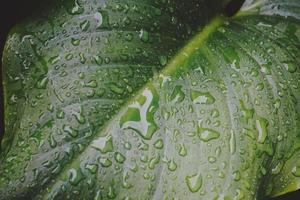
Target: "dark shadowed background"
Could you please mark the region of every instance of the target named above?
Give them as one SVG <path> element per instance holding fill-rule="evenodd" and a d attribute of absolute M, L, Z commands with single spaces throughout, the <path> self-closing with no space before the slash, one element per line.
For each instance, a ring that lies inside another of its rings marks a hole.
<path fill-rule="evenodd" d="M 6 38 L 9 31 L 14 25 L 21 21 L 25 18 L 31 15 L 44 1 L 38 0 L 2 0 L 0 4 L 0 56 L 2 59 L 2 53 Z M 0 72 L 0 81 L 1 79 L 0 88 L 0 127 L 0 140 L 4 133 L 4 124 L 3 113 L 4 115 L 2 84 L 2 70 Z M 240 5 L 243 0 L 233 0 L 226 9 L 227 15 L 231 16 L 237 11 Z M 295 192 L 287 194 L 281 197 L 270 199 L 268 200 L 300 200 L 300 190 Z M 2 69 L 2 61 L 0 63 L 0 68 Z"/>

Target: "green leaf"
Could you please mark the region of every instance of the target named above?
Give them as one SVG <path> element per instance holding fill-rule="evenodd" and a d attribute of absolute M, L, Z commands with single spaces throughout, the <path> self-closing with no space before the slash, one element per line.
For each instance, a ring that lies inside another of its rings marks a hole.
<path fill-rule="evenodd" d="M 300 42 L 299 3 L 295 0 L 279 1 L 275 0 L 247 2 L 234 18 L 216 17 L 203 29 L 203 24 L 222 8 L 213 8 L 204 1 L 195 6 L 195 0 L 186 3 L 175 2 L 130 1 L 120 2 L 114 1 L 80 1 L 57 3 L 33 21 L 17 26 L 12 32 L 7 42 L 3 57 L 5 100 L 5 115 L 6 131 L 2 144 L 0 163 L 0 199 L 201 199 L 263 199 L 267 196 L 276 196 L 299 188 L 300 107 L 298 102 L 300 98 L 299 48 Z M 203 22 L 196 21 L 191 12 L 199 16 L 201 9 L 209 7 L 210 12 L 202 16 Z M 278 11 L 276 6 L 284 4 Z M 186 40 L 196 34 L 191 40 Z"/>

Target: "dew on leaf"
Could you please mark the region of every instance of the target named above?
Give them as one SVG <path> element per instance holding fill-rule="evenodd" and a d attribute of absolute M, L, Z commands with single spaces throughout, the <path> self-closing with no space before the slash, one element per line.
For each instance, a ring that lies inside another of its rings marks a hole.
<path fill-rule="evenodd" d="M 192 193 L 194 193 L 198 191 L 199 191 L 202 186 L 202 178 L 201 174 L 198 173 L 198 174 L 189 175 L 185 177 L 185 182 L 187 185 L 189 189 Z"/>
<path fill-rule="evenodd" d="M 108 135 L 104 137 L 99 137 L 99 138 L 93 141 L 92 146 L 94 148 L 98 150 L 100 150 L 100 152 L 106 154 L 104 153 L 112 152 L 113 150 L 113 140 L 111 135 Z"/>

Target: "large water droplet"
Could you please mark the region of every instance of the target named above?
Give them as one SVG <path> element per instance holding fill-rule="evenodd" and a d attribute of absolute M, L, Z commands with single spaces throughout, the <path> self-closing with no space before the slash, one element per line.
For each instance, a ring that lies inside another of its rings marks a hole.
<path fill-rule="evenodd" d="M 122 117 L 120 120 L 120 125 L 122 129 L 133 129 L 145 139 L 149 140 L 157 129 L 157 125 L 154 121 L 154 113 L 156 110 L 158 106 L 158 96 L 154 88 L 150 87 L 149 87 L 144 90 L 143 95 L 139 96 L 136 101 L 132 104 L 128 106 L 128 110 L 127 111 Z"/>

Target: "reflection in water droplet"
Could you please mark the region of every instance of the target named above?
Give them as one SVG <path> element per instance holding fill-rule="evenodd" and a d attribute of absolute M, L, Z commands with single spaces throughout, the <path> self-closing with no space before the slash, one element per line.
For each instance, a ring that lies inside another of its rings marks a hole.
<path fill-rule="evenodd" d="M 157 126 L 155 122 L 154 121 L 154 113 L 156 110 L 158 106 L 158 97 L 156 92 L 153 88 L 148 87 L 144 91 L 142 96 L 139 96 L 137 100 L 132 104 L 128 106 L 128 110 L 127 111 L 122 117 L 120 121 L 120 125 L 122 129 L 133 129 L 145 139 L 151 139 L 153 134 L 157 130 Z"/>

